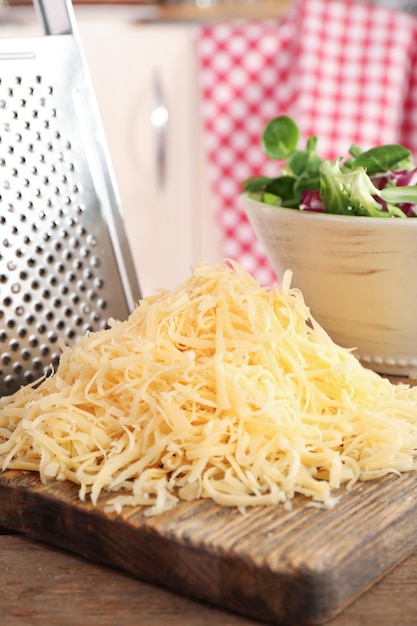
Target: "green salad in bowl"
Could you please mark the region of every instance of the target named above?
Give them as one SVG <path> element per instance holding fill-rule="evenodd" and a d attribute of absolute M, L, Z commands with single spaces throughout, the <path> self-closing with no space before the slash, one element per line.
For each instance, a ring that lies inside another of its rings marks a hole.
<path fill-rule="evenodd" d="M 266 125 L 261 138 L 262 147 L 268 157 L 279 162 L 277 177 L 253 176 L 242 183 L 244 191 L 252 198 L 268 205 L 308 211 L 372 217 L 417 218 L 417 168 L 410 150 L 404 146 L 395 144 L 377 146 L 365 151 L 355 144 L 351 146 L 345 159 L 341 157 L 335 160 L 323 159 L 317 151 L 317 139 L 314 135 L 308 138 L 304 149 L 299 147 L 300 131 L 295 121 L 288 116 L 281 116 L 272 120 Z"/>
<path fill-rule="evenodd" d="M 334 342 L 352 350 L 363 364 L 382 374 L 417 377 L 417 218 L 417 175 L 417 169 L 410 150 L 400 145 L 386 145 L 364 150 L 353 144 L 346 157 L 333 160 L 321 158 L 317 150 L 317 138 L 307 138 L 305 149 L 299 149 L 300 133 L 294 121 L 287 117 L 278 117 L 267 124 L 262 135 L 262 144 L 268 156 L 277 160 L 277 172 L 275 177 L 256 176 L 245 181 L 240 200 L 251 225 L 280 282 L 287 270 L 291 272 L 291 285 L 301 291 L 314 319 L 325 329 Z"/>

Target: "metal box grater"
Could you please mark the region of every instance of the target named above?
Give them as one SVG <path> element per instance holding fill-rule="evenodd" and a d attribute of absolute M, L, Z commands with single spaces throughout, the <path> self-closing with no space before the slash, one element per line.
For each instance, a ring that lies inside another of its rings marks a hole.
<path fill-rule="evenodd" d="M 9 395 L 19 387 L 49 373 L 59 360 L 59 339 L 70 345 L 82 334 L 106 327 L 109 317 L 125 319 L 141 296 L 130 253 L 95 97 L 80 44 L 70 0 L 34 0 L 45 36 L 0 39 L 0 395 Z"/>

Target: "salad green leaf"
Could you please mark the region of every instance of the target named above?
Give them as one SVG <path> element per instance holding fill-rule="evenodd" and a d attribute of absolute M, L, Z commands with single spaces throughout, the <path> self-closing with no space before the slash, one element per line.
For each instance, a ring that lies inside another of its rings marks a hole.
<path fill-rule="evenodd" d="M 412 163 L 410 151 L 402 145 L 386 145 L 374 147 L 358 155 L 354 162 L 354 167 L 364 167 L 369 176 L 395 168 L 407 169 L 409 163 Z"/>
<path fill-rule="evenodd" d="M 299 129 L 295 122 L 290 118 L 286 116 L 282 116 L 277 118 L 270 123 L 266 125 L 261 138 L 263 148 L 268 157 L 275 159 L 286 159 L 295 149 L 299 140 Z"/>
<path fill-rule="evenodd" d="M 352 144 L 345 159 L 340 157 L 334 161 L 323 159 L 317 151 L 317 139 L 314 135 L 307 139 L 305 150 L 299 147 L 300 131 L 295 121 L 285 115 L 269 121 L 262 134 L 261 143 L 267 156 L 280 162 L 277 177 L 255 176 L 242 182 L 243 189 L 253 197 L 267 204 L 295 209 L 361 216 L 406 218 L 417 216 L 417 169 L 410 150 L 404 146 L 395 144 L 379 146 L 364 150 L 359 146 Z"/>

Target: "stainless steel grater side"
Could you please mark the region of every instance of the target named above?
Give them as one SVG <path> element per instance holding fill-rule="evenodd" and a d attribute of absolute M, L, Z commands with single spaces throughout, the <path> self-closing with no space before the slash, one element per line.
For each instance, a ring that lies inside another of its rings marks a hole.
<path fill-rule="evenodd" d="M 74 14 L 70 0 L 34 0 L 45 36 L 0 39 L 0 395 L 9 395 L 20 386 L 36 380 L 57 365 L 60 356 L 59 339 L 70 345 L 88 330 L 94 331 L 106 327 L 109 317 L 125 319 L 141 296 L 123 222 L 118 196 L 94 93 L 76 29 Z"/>

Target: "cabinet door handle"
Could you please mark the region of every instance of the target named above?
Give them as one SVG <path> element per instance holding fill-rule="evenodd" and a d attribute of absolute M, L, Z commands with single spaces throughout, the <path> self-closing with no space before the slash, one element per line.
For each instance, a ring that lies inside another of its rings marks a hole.
<path fill-rule="evenodd" d="M 155 71 L 153 77 L 153 107 L 150 120 L 155 134 L 156 164 L 157 182 L 159 189 L 163 190 L 166 180 L 166 174 L 167 146 L 166 148 L 168 119 L 169 118 L 168 109 L 165 102 L 160 72 Z"/>

